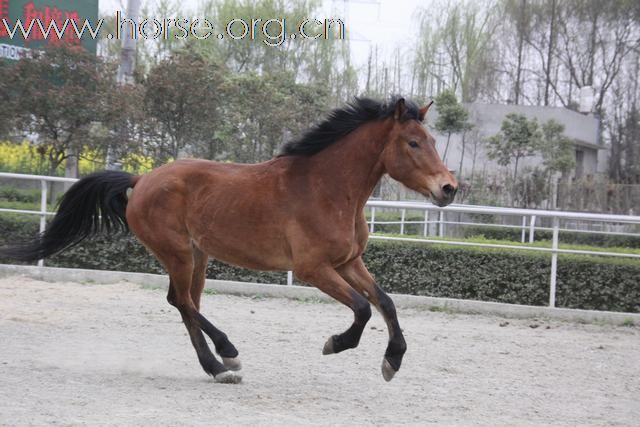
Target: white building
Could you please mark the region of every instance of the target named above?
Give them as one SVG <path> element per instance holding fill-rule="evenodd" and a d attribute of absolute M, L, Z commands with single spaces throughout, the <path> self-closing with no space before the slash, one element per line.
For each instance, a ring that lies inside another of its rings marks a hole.
<path fill-rule="evenodd" d="M 593 177 L 607 172 L 607 152 L 600 139 L 600 120 L 592 114 L 584 114 L 560 107 L 525 106 L 519 105 L 470 103 L 465 105 L 468 111 L 473 128 L 464 134 L 452 134 L 444 163 L 463 180 L 469 180 L 471 176 L 498 176 L 513 172 L 513 164 L 506 168 L 499 165 L 496 161 L 489 158 L 486 139 L 500 132 L 502 123 L 507 115 L 511 113 L 521 114 L 530 119 L 536 119 L 540 125 L 552 119 L 564 126 L 564 134 L 574 142 L 576 161 L 576 166 L 571 177 L 577 179 Z M 402 188 L 386 178 L 380 190 L 374 195 L 387 199 L 422 199 L 420 195 Z M 438 133 L 435 129 L 434 125 L 438 117 L 437 106 L 434 105 L 427 115 L 426 126 L 435 139 L 440 156 L 444 157 L 447 140 L 447 135 Z M 518 169 L 523 172 L 537 167 L 542 167 L 542 156 L 537 155 L 520 159 Z"/>

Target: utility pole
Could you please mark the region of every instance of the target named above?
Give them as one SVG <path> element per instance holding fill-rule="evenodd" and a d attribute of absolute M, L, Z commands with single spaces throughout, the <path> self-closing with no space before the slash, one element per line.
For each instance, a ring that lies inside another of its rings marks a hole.
<path fill-rule="evenodd" d="M 116 25 L 122 25 L 121 31 L 122 37 L 122 48 L 120 54 L 120 58 L 117 75 L 117 85 L 124 85 L 134 83 L 134 75 L 136 63 L 136 47 L 139 16 L 141 0 L 128 0 L 126 15 L 122 17 L 121 22 L 117 22 Z M 113 170 L 118 170 L 121 166 L 114 152 L 115 150 L 110 146 L 107 151 L 106 165 L 106 169 Z"/>
<path fill-rule="evenodd" d="M 117 77 L 117 81 L 120 85 L 133 83 L 136 60 L 136 48 L 137 34 L 132 33 L 132 30 L 136 31 L 138 22 L 141 0 L 128 0 L 127 10 L 125 18 L 135 22 L 135 27 L 128 22 L 124 22 L 122 30 L 123 30 L 122 49 L 120 55 L 120 60 Z"/>

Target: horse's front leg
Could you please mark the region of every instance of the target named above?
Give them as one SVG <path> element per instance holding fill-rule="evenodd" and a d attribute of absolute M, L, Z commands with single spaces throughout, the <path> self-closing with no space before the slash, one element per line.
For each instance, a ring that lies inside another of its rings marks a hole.
<path fill-rule="evenodd" d="M 401 366 L 402 360 L 407 348 L 405 340 L 397 318 L 395 306 L 391 299 L 376 283 L 364 264 L 362 258 L 358 257 L 338 269 L 341 276 L 360 294 L 367 298 L 379 311 L 382 315 L 387 325 L 389 336 L 388 344 L 382 364 L 382 373 L 385 380 L 390 381 Z"/>
<path fill-rule="evenodd" d="M 323 355 L 338 353 L 358 346 L 363 331 L 367 322 L 371 316 L 371 310 L 369 302 L 363 296 L 358 293 L 330 266 L 323 266 L 310 268 L 298 267 L 295 272 L 297 278 L 313 285 L 330 296 L 352 309 L 354 316 L 354 320 L 351 326 L 343 333 L 331 336 L 326 343 L 323 349 Z"/>

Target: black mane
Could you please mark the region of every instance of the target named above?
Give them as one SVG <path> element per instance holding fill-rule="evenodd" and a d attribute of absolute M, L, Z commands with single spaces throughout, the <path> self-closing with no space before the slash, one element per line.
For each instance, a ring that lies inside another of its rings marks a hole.
<path fill-rule="evenodd" d="M 287 142 L 281 150 L 279 156 L 298 155 L 304 155 L 309 156 L 317 153 L 331 145 L 363 124 L 367 122 L 386 119 L 394 114 L 397 101 L 402 97 L 395 96 L 385 103 L 367 98 L 356 98 L 345 106 L 334 110 L 321 122 L 305 132 L 303 136 L 298 139 Z M 414 101 L 405 100 L 406 111 L 400 119 L 403 121 L 413 119 L 418 121 L 419 107 Z"/>

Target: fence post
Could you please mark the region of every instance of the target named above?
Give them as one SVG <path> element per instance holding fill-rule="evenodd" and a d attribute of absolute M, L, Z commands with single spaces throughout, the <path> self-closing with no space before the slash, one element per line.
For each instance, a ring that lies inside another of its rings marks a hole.
<path fill-rule="evenodd" d="M 429 211 L 427 210 L 425 210 L 424 217 L 424 221 L 423 236 L 426 237 L 428 236 L 428 227 L 429 215 Z"/>
<path fill-rule="evenodd" d="M 40 219 L 40 225 L 39 229 L 40 233 L 44 232 L 46 228 L 46 220 L 48 191 L 47 184 L 47 180 L 41 180 L 41 199 L 40 214 L 41 212 Z M 37 264 L 40 268 L 44 266 L 44 259 L 40 259 Z"/>
<path fill-rule="evenodd" d="M 293 284 L 293 273 L 292 271 L 288 271 L 287 274 L 287 285 L 289 285 L 289 286 Z"/>
<path fill-rule="evenodd" d="M 401 212 L 401 218 L 400 231 L 400 235 L 403 235 L 404 233 L 405 223 L 406 213 L 406 209 L 402 209 Z"/>
<path fill-rule="evenodd" d="M 552 256 L 551 273 L 550 282 L 549 305 L 551 307 L 555 307 L 556 297 L 557 264 L 558 254 L 559 228 L 559 221 L 557 217 L 553 217 L 553 226 L 552 249 Z"/>
<path fill-rule="evenodd" d="M 521 236 L 521 243 L 525 243 L 526 233 L 526 215 L 523 215 L 522 219 Z"/>
<path fill-rule="evenodd" d="M 536 215 L 532 215 L 530 220 L 529 239 L 529 243 L 533 243 L 534 241 L 535 225 L 536 219 Z"/>
<path fill-rule="evenodd" d="M 371 210 L 371 216 L 370 229 L 370 233 L 374 233 L 375 215 L 375 207 L 372 207 Z"/>
<path fill-rule="evenodd" d="M 443 237 L 444 235 L 444 222 L 443 224 L 444 218 L 444 211 L 441 210 L 439 213 L 439 237 Z"/>

